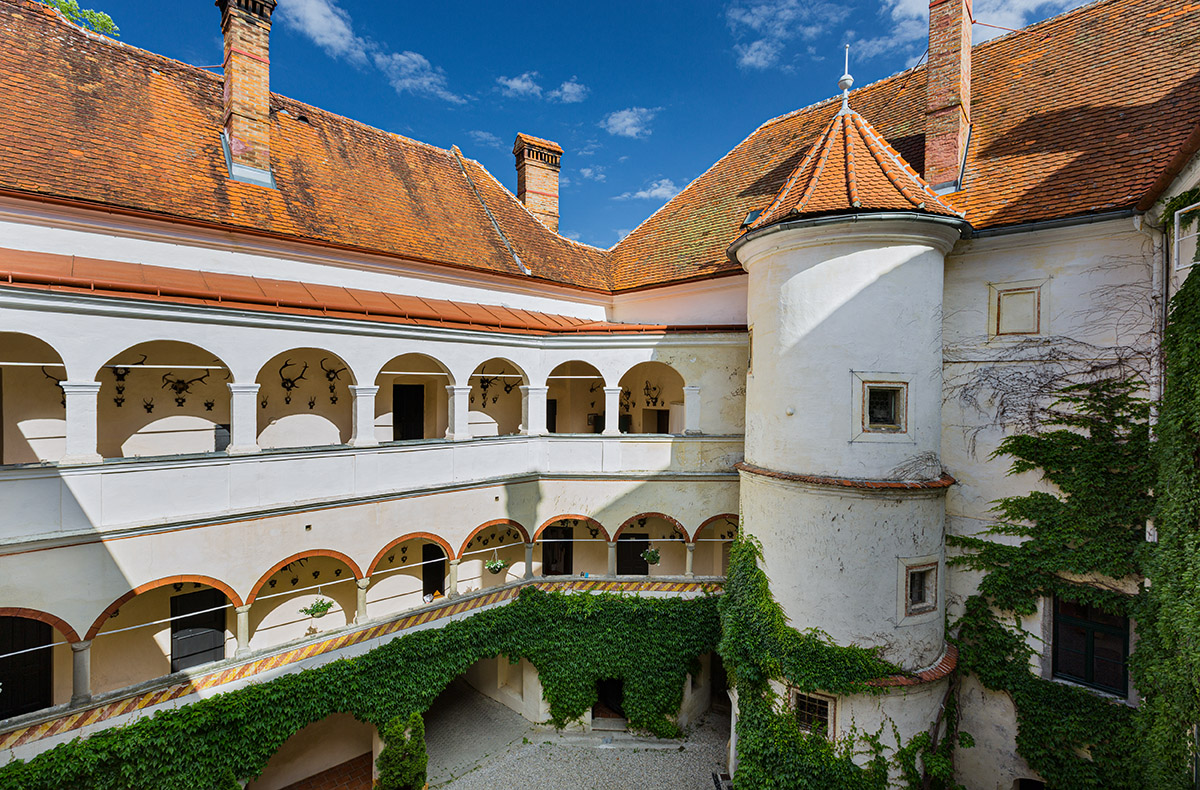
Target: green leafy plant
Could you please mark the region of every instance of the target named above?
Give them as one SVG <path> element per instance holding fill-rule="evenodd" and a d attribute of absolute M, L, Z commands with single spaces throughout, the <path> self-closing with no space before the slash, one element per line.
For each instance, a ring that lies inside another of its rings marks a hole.
<path fill-rule="evenodd" d="M 390 722 L 383 732 L 384 747 L 376 761 L 379 775 L 377 787 L 381 790 L 421 790 L 425 786 L 428 760 L 423 719 L 419 713 L 414 712 L 406 720 L 402 717 L 397 717 Z"/>
<path fill-rule="evenodd" d="M 299 613 L 316 618 L 321 618 L 333 608 L 334 602 L 328 599 L 318 598 L 314 602 L 307 606 L 299 609 Z"/>
<path fill-rule="evenodd" d="M 643 551 L 642 551 L 640 555 L 642 559 L 652 566 L 658 565 L 660 561 L 660 553 L 658 549 L 654 548 L 649 548 Z"/>
<path fill-rule="evenodd" d="M 484 563 L 485 568 L 492 574 L 498 574 L 504 571 L 510 564 L 505 560 L 497 558 L 493 558 Z"/>
<path fill-rule="evenodd" d="M 58 10 L 68 20 L 91 31 L 115 37 L 119 37 L 119 29 L 112 19 L 108 14 L 88 9 L 82 9 L 76 0 L 38 0 L 41 2 Z"/>

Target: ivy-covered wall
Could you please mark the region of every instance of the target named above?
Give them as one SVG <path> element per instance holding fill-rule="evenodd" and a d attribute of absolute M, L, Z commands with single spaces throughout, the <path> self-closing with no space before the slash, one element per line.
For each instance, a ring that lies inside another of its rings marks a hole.
<path fill-rule="evenodd" d="M 446 685 L 478 660 L 502 655 L 528 659 L 538 670 L 554 723 L 560 726 L 583 715 L 596 701 L 596 681 L 606 678 L 624 679 L 625 711 L 631 726 L 665 737 L 679 734 L 669 716 L 679 709 L 687 674 L 697 666 L 699 656 L 715 649 L 721 632 L 716 597 L 688 599 L 545 592 L 526 587 L 515 602 L 433 629 L 402 636 L 368 653 L 214 697 L 56 747 L 25 763 L 15 762 L 0 768 L 0 790 L 206 790 L 239 788 L 238 781 L 258 776 L 273 753 L 295 732 L 334 713 L 348 713 L 381 729 L 400 716 L 426 710 Z"/>

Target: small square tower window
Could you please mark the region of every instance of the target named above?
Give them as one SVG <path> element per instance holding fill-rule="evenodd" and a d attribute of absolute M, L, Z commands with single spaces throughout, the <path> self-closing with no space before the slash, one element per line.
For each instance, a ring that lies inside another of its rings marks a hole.
<path fill-rule="evenodd" d="M 803 732 L 824 734 L 829 739 L 832 735 L 831 725 L 833 721 L 834 699 L 820 695 L 793 692 L 793 709 L 799 727 Z"/>
<path fill-rule="evenodd" d="M 996 319 L 996 335 L 1035 334 L 1040 333 L 1040 288 L 1033 287 L 997 290 Z"/>
<path fill-rule="evenodd" d="M 906 568 L 906 600 L 905 611 L 906 615 L 919 614 L 935 610 L 937 606 L 937 564 L 932 564 L 923 565 Z"/>
<path fill-rule="evenodd" d="M 871 432 L 905 432 L 906 387 L 902 384 L 890 383 L 875 383 L 869 382 L 864 384 L 863 430 Z"/>

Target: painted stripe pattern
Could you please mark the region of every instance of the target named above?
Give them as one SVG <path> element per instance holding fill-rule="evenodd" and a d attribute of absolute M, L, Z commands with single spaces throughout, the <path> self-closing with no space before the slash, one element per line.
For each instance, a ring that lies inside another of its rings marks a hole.
<path fill-rule="evenodd" d="M 595 580 L 572 577 L 560 582 L 543 579 L 485 594 L 445 602 L 400 618 L 254 660 L 248 663 L 189 679 L 187 682 L 109 702 L 89 709 L 73 711 L 58 718 L 0 734 L 0 750 L 10 749 L 130 713 L 148 707 L 241 680 L 309 658 L 396 633 L 424 624 L 515 599 L 523 587 L 531 585 L 540 590 L 566 592 L 648 592 L 682 594 L 720 592 L 721 583 L 699 582 Z"/>

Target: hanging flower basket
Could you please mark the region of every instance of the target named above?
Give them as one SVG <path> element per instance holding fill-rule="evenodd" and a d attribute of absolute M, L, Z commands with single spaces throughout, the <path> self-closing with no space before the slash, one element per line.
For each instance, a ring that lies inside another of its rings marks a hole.
<path fill-rule="evenodd" d="M 299 610 L 300 613 L 316 618 L 321 618 L 333 608 L 334 602 L 330 600 L 318 598 L 310 605 Z"/>
<path fill-rule="evenodd" d="M 510 564 L 505 560 L 497 558 L 494 558 L 483 563 L 485 567 L 491 574 L 498 574 L 503 572 Z"/>
<path fill-rule="evenodd" d="M 658 549 L 654 548 L 650 548 L 643 551 L 640 556 L 644 560 L 650 565 L 655 566 L 659 564 L 660 560 L 660 553 Z"/>

